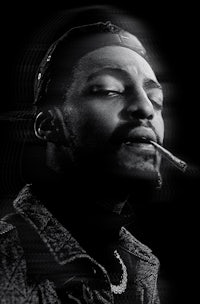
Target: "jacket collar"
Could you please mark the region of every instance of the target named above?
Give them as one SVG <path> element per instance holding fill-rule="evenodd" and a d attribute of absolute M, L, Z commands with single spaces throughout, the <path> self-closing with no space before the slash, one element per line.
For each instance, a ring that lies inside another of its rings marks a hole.
<path fill-rule="evenodd" d="M 33 193 L 31 184 L 27 184 L 22 190 L 14 202 L 13 205 L 17 213 L 18 213 L 33 227 L 47 246 L 57 262 L 61 265 L 74 260 L 75 258 L 82 257 L 88 258 L 91 260 L 93 260 L 80 245 L 77 240 L 73 237 L 67 229 L 60 224 L 46 208 L 42 203 Z M 149 263 L 158 267 L 159 265 L 158 259 L 154 256 L 149 248 L 140 242 L 129 232 L 122 226 L 120 233 L 119 243 L 121 247 L 122 247 L 130 253 L 143 260 Z"/>
<path fill-rule="evenodd" d="M 87 256 L 86 252 L 79 244 L 75 238 L 71 235 L 67 229 L 60 224 L 46 208 L 38 198 L 33 194 L 32 189 L 32 185 L 28 184 L 23 188 L 14 202 L 13 205 L 16 211 L 33 227 L 47 246 L 57 262 L 62 265 L 73 260 L 76 257 Z"/>

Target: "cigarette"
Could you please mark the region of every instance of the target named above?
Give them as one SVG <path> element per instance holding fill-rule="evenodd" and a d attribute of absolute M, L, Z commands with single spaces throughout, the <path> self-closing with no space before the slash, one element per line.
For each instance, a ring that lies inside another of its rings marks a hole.
<path fill-rule="evenodd" d="M 166 149 L 161 146 L 157 143 L 151 140 L 149 142 L 157 148 L 157 149 L 161 154 L 161 155 L 167 159 L 175 166 L 180 170 L 184 172 L 186 171 L 187 167 L 187 166 L 186 162 L 183 161 L 175 156 L 170 152 Z"/>

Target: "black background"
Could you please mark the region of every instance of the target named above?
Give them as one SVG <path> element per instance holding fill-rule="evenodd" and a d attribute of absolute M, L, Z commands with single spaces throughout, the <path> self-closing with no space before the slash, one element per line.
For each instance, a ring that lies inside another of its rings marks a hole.
<path fill-rule="evenodd" d="M 199 31 L 199 19 L 197 6 L 193 2 L 177 4 L 165 1 L 135 4 L 126 1 L 118 7 L 127 9 L 154 29 L 157 43 L 169 72 L 167 77 L 175 88 L 176 92 L 170 101 L 166 115 L 167 119 L 166 144 L 175 154 L 180 156 L 192 165 L 200 167 L 199 154 Z M 152 248 L 161 261 L 161 272 L 166 280 L 167 285 L 170 281 L 173 297 L 169 303 L 195 303 L 198 295 L 199 269 L 199 193 L 198 189 L 199 183 L 199 178 L 195 173 L 191 176 L 184 176 L 173 168 L 168 168 L 164 175 L 166 179 L 164 185 L 163 190 L 154 204 L 147 206 L 145 211 L 139 214 L 135 231 L 136 235 Z M 1 184 L 0 192 L 2 203 L 2 214 L 7 210 L 7 203 L 14 196 L 27 180 L 26 175 L 29 168 L 24 147 L 25 137 L 31 143 L 32 134 L 27 135 L 21 131 L 27 122 L 31 126 L 32 122 L 25 114 L 21 120 L 16 122 L 16 115 L 21 111 L 26 113 L 28 100 L 19 101 L 16 70 L 19 70 L 18 63 L 22 61 L 24 51 L 31 36 L 54 11 L 82 5 L 82 3 L 73 3 L 69 2 L 64 4 L 58 1 L 54 6 L 50 3 L 33 1 L 15 6 L 8 2 L 2 9 L 1 16 L 2 28 L 1 43 L 1 54 L 2 93 L 0 106 L 1 114 L 1 127 L 0 132 L 2 143 L 0 148 Z M 31 160 L 34 164 L 34 155 Z M 94 3 L 88 2 L 84 5 Z M 115 4 L 106 2 L 105 4 Z"/>

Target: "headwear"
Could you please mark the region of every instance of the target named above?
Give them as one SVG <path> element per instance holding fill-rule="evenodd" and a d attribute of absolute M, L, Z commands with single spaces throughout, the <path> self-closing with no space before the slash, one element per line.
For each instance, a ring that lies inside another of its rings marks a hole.
<path fill-rule="evenodd" d="M 146 51 L 140 42 L 137 37 L 108 21 L 105 23 L 101 22 L 72 28 L 68 31 L 51 45 L 43 59 L 40 65 L 36 76 L 34 88 L 34 104 L 41 104 L 44 100 L 51 83 L 56 79 L 62 79 L 62 76 L 70 75 L 74 67 L 79 60 L 81 58 L 88 53 L 102 47 L 109 46 L 120 46 L 128 48 L 136 52 L 143 57 L 146 58 Z M 64 70 L 63 67 L 63 58 L 68 58 L 64 63 Z M 57 90 L 59 90 L 59 81 L 57 82 Z"/>

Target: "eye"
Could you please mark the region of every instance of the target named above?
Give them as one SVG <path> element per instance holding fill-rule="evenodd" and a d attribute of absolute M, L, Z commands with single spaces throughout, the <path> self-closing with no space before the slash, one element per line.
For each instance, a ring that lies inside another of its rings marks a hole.
<path fill-rule="evenodd" d="M 159 94 L 158 95 L 156 94 L 148 94 L 148 97 L 155 109 L 159 111 L 159 110 L 162 111 L 163 107 L 163 96 Z"/>
<path fill-rule="evenodd" d="M 111 90 L 103 90 L 98 93 L 102 96 L 104 96 L 107 97 L 105 96 L 110 97 L 116 97 L 122 94 L 120 93 L 122 92 Z"/>
<path fill-rule="evenodd" d="M 91 94 L 98 97 L 107 98 L 105 97 L 110 98 L 112 98 L 117 97 L 123 94 L 122 93 L 122 92 L 118 90 L 102 89 L 92 88 L 90 91 Z"/>
<path fill-rule="evenodd" d="M 155 109 L 162 111 L 161 110 L 163 109 L 163 102 L 159 100 L 150 98 L 149 99 L 153 105 Z"/>

